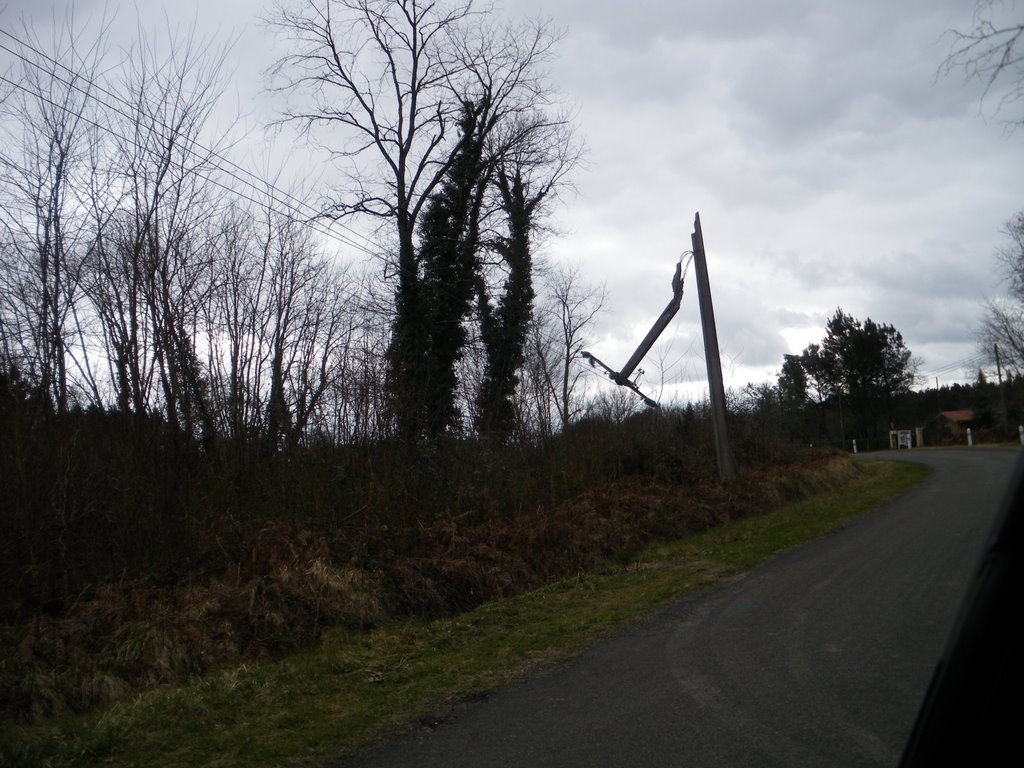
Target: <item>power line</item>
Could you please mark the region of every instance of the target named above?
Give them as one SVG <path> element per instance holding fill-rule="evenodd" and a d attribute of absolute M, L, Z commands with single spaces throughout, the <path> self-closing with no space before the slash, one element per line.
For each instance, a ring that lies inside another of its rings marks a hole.
<path fill-rule="evenodd" d="M 374 255 L 373 243 L 361 233 L 334 220 L 326 228 L 316 218 L 321 214 L 307 203 L 273 184 L 198 141 L 194 141 L 184 149 L 190 155 L 205 162 L 209 166 L 258 194 L 268 196 L 268 208 L 282 214 L 273 204 L 279 199 L 289 209 L 285 215 L 300 214 L 305 224 L 319 233 L 369 255 Z M 100 98 L 91 90 L 86 90 L 76 83 L 65 79 L 19 51 L 0 43 L 0 49 L 7 52 L 109 110 L 130 120 L 134 119 L 132 115 Z M 0 34 L 82 81 L 128 108 L 132 106 L 130 102 L 89 77 L 76 72 L 32 45 L 18 39 L 1 27 Z M 0 80 L 69 114 L 71 109 L 0 74 Z M 110 126 L 100 124 L 83 115 L 75 115 L 81 120 L 147 152 L 147 147 L 114 131 Z M 264 205 L 258 200 L 197 171 L 200 176 L 211 183 L 257 205 Z M 334 226 L 367 243 L 370 247 L 355 241 L 349 236 L 334 231 Z M 174 130 L 161 120 L 156 123 L 167 130 Z M 216 158 L 219 162 L 211 162 L 208 158 Z M 202 150 L 204 157 L 196 150 Z"/>
<path fill-rule="evenodd" d="M 224 173 L 228 176 L 253 189 L 258 193 L 263 192 L 251 184 L 247 184 L 215 164 L 211 164 L 212 168 L 208 171 L 196 169 L 192 172 L 205 181 L 257 206 L 264 206 L 282 215 L 289 215 L 258 199 L 220 181 L 212 175 L 213 168 Z M 75 115 L 81 120 L 121 140 L 133 145 L 137 148 L 152 153 L 154 150 L 124 136 L 108 126 L 99 123 L 83 115 Z M 313 221 L 306 220 L 305 224 L 324 236 L 340 241 L 369 255 L 374 253 L 363 246 L 320 226 Z M 20 83 L 17 83 L 0 74 L 0 82 L 4 82 L 65 112 L 71 113 L 71 109 L 40 94 L 31 91 Z M 5 158 L 5 163 L 14 164 L 9 159 Z M 198 155 L 193 150 L 192 155 Z"/>
<path fill-rule="evenodd" d="M 938 376 L 968 369 L 976 369 L 983 366 L 988 362 L 984 356 L 980 355 L 977 355 L 959 360 L 922 373 L 921 375 L 930 379 Z"/>
<path fill-rule="evenodd" d="M 225 170 L 223 165 L 212 164 L 219 170 L 237 181 L 262 193 L 267 189 L 282 197 L 292 201 L 291 210 L 298 210 L 303 208 L 312 213 L 308 221 L 313 221 L 320 213 L 307 203 L 273 184 L 198 141 L 194 141 L 194 146 L 259 183 L 262 188 L 257 188 L 253 182 L 239 177 L 237 173 Z M 129 108 L 133 105 L 125 98 L 109 90 L 102 84 L 73 70 L 34 46 L 16 38 L 7 31 L 0 27 L 0 34 L 9 38 L 19 45 L 27 48 L 55 66 L 64 70 L 76 78 L 86 81 L 89 85 Z M 132 115 L 117 108 L 97 97 L 90 91 L 85 91 L 77 84 L 59 77 L 56 73 L 44 69 L 39 63 L 8 47 L 0 44 L 0 50 L 5 50 L 31 66 L 43 71 L 67 86 L 76 90 L 88 98 L 92 98 L 108 109 L 128 119 L 133 119 Z M 365 252 L 370 253 L 367 249 L 344 236 L 333 233 L 319 225 L 318 231 L 329 236 L 335 237 L 345 243 Z M 360 233 L 333 220 L 330 225 L 343 229 L 367 243 L 372 247 L 373 243 Z M 199 153 L 189 147 L 188 152 L 197 158 Z M 158 122 L 163 128 L 170 129 L 166 123 Z"/>

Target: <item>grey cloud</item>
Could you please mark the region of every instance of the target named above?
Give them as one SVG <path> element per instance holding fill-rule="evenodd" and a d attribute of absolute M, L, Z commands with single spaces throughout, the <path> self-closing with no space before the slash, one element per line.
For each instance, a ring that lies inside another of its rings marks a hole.
<path fill-rule="evenodd" d="M 768 366 L 781 367 L 784 355 L 787 351 L 786 341 L 779 333 L 769 330 L 762 324 L 755 322 L 747 322 L 742 325 L 732 327 L 728 332 L 720 336 L 720 345 L 725 353 L 736 356 L 745 366 Z"/>
<path fill-rule="evenodd" d="M 580 192 L 555 214 L 554 226 L 569 234 L 550 243 L 551 258 L 584 262 L 588 281 L 609 284 L 609 310 L 600 323 L 611 356 L 625 358 L 667 301 L 672 262 L 688 243 L 693 210 L 702 211 L 723 349 L 735 366 L 777 369 L 787 348 L 781 329 L 821 327 L 837 305 L 860 317 L 896 324 L 912 349 L 940 350 L 969 342 L 982 297 L 992 290 L 991 259 L 1000 224 L 1024 204 L 1024 186 L 1019 179 L 1022 140 L 1000 141 L 977 115 L 977 89 L 956 77 L 935 79 L 935 71 L 946 50 L 943 29 L 969 22 L 971 5 L 960 0 L 867 0 L 858 3 L 797 0 L 711 2 L 690 0 L 505 0 L 508 14 L 544 13 L 568 29 L 551 77 L 579 107 L 579 129 L 590 147 L 590 169 L 574 175 Z M 695 295 L 690 288 L 671 332 L 677 335 L 673 354 L 687 352 L 683 368 L 703 372 Z M 232 3 L 203 5 L 199 19 L 208 31 L 220 20 L 254 29 L 259 4 Z M 269 47 L 248 43 L 233 51 L 243 101 L 257 85 L 257 60 L 270 54 Z M 3 16 L 6 22 L 22 10 L 48 14 L 36 0 L 12 0 Z M 143 13 L 154 23 L 156 4 L 144 3 Z M 176 11 L 184 19 L 196 13 L 192 7 Z M 95 0 L 79 10 L 103 7 Z"/>
<path fill-rule="evenodd" d="M 770 312 L 770 316 L 774 320 L 778 327 L 786 328 L 790 326 L 794 328 L 812 326 L 819 326 L 824 327 L 824 315 L 819 312 L 796 311 L 788 308 L 776 308 Z"/>

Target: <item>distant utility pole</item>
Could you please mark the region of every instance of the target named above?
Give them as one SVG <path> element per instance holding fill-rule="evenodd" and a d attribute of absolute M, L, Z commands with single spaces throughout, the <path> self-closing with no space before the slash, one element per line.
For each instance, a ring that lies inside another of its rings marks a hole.
<path fill-rule="evenodd" d="M 1000 397 L 1001 413 L 1001 424 L 1004 435 L 1008 432 L 1008 418 L 1006 404 L 1005 391 L 1003 385 L 1003 379 L 1001 371 L 1001 363 L 998 346 L 997 342 L 994 346 L 995 359 L 997 367 L 998 384 Z"/>
<path fill-rule="evenodd" d="M 702 325 L 709 385 L 709 392 L 720 477 L 724 480 L 732 480 L 735 476 L 735 469 L 727 435 L 725 397 L 718 342 L 699 213 L 695 214 L 694 231 L 691 236 L 693 251 L 693 260 L 697 282 L 698 296 Z"/>

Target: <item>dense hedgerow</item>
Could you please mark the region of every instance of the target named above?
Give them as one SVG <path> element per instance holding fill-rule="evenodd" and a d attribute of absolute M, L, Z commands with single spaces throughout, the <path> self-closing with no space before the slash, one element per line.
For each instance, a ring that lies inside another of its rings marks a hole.
<path fill-rule="evenodd" d="M 33 719 L 108 703 L 142 687 L 172 682 L 242 659 L 275 657 L 314 641 L 327 625 L 370 627 L 400 615 L 443 616 L 594 567 L 651 540 L 702 529 L 800 493 L 793 466 L 809 460 L 802 452 L 767 439 L 739 415 L 732 426 L 743 437 L 737 451 L 744 474 L 730 486 L 717 483 L 710 426 L 702 408 L 644 412 L 619 421 L 591 416 L 551 439 L 501 444 L 483 439 L 442 438 L 416 443 L 382 441 L 343 445 L 320 441 L 277 451 L 192 439 L 158 420 L 93 410 L 56 414 L 46 402 L 8 379 L 0 390 L 0 470 L 4 479 L 0 535 L 5 550 L 0 573 L 0 692 L 4 719 Z"/>

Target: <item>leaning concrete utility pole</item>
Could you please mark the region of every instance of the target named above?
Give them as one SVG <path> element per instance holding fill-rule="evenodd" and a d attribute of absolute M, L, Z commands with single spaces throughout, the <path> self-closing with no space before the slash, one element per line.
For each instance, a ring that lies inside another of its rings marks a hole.
<path fill-rule="evenodd" d="M 735 469 L 727 435 L 725 397 L 718 342 L 699 213 L 695 214 L 694 231 L 691 236 L 699 305 L 702 325 L 709 386 L 709 392 L 718 462 L 721 480 L 732 480 L 735 476 Z"/>

